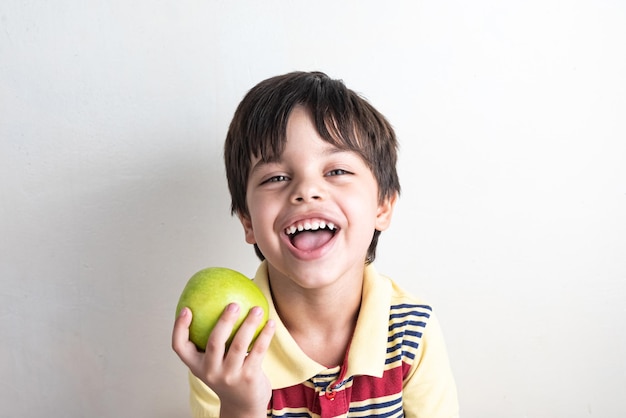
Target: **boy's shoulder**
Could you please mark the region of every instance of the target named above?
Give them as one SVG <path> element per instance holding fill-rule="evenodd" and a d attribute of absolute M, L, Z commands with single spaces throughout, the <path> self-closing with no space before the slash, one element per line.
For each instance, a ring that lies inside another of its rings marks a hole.
<path fill-rule="evenodd" d="M 401 308 L 413 308 L 421 311 L 428 312 L 432 312 L 432 306 L 424 299 L 407 291 L 402 287 L 392 280 L 391 281 L 392 289 L 392 293 L 391 306 Z"/>
<path fill-rule="evenodd" d="M 390 329 L 395 328 L 409 328 L 420 332 L 420 336 L 429 322 L 433 314 L 433 307 L 423 299 L 410 293 L 391 280 L 392 291 L 389 314 L 389 325 Z"/>
<path fill-rule="evenodd" d="M 388 295 L 389 304 L 391 308 L 406 308 L 413 307 L 425 311 L 432 312 L 432 306 L 423 298 L 408 291 L 394 280 L 388 276 L 379 273 L 372 266 L 368 266 L 365 275 L 365 282 L 370 282 L 369 285 L 373 294 L 374 293 L 384 297 L 375 299 L 377 300 L 386 299 L 383 295 Z"/>
<path fill-rule="evenodd" d="M 363 317 L 363 322 L 368 324 L 369 331 L 385 328 L 385 340 L 393 335 L 406 335 L 413 335 L 420 339 L 430 322 L 434 319 L 432 306 L 425 300 L 407 291 L 396 282 L 389 277 L 378 273 L 373 267 L 368 266 L 365 273 L 363 298 L 360 317 Z M 378 338 L 382 338 L 383 334 L 378 334 Z"/>

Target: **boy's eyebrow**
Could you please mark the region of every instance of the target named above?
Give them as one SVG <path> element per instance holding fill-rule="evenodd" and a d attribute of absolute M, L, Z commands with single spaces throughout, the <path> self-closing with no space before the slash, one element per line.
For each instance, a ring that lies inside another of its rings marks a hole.
<path fill-rule="evenodd" d="M 250 177 L 251 176 L 263 166 L 273 162 L 277 162 L 279 160 L 265 161 L 263 159 L 259 159 L 251 168 L 248 176 Z"/>
<path fill-rule="evenodd" d="M 330 156 L 343 153 L 356 153 L 352 150 L 347 148 L 341 148 L 329 143 L 327 147 L 323 150 L 321 154 L 323 157 Z M 280 163 L 282 160 L 282 153 L 280 156 L 266 160 L 260 159 L 251 167 L 249 175 L 255 174 L 254 173 L 264 166 L 275 163 Z"/>

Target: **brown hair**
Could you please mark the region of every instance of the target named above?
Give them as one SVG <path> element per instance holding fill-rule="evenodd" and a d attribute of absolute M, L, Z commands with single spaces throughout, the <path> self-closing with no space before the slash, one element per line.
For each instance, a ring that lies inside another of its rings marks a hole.
<path fill-rule="evenodd" d="M 252 157 L 257 157 L 264 161 L 272 161 L 280 157 L 286 143 L 286 127 L 289 116 L 294 107 L 302 106 L 310 112 L 319 135 L 326 141 L 339 148 L 355 152 L 361 156 L 377 180 L 379 189 L 379 202 L 383 202 L 401 191 L 396 168 L 398 144 L 392 127 L 384 116 L 359 95 L 346 87 L 341 80 L 332 79 L 322 72 L 292 72 L 264 80 L 251 89 L 245 96 L 236 110 L 228 131 L 224 148 L 224 155 L 228 184 L 231 196 L 231 212 L 247 216 L 246 192 Z M 367 262 L 373 261 L 377 242 L 380 231 L 373 231 L 373 236 L 367 256 Z M 256 245 L 255 250 L 260 259 L 265 259 Z"/>

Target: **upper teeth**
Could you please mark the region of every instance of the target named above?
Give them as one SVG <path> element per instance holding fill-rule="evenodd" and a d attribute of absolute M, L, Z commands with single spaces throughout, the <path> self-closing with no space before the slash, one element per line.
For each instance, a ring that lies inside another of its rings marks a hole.
<path fill-rule="evenodd" d="M 297 223 L 290 226 L 286 228 L 285 232 L 289 235 L 294 234 L 296 231 L 313 230 L 323 229 L 326 228 L 330 230 L 335 230 L 335 225 L 329 221 L 328 223 L 322 220 L 314 220 L 312 221 L 306 221 Z"/>

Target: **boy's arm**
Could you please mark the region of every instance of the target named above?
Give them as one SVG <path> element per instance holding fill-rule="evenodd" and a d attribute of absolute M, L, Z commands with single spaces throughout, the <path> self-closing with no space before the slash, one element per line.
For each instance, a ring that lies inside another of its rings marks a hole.
<path fill-rule="evenodd" d="M 232 303 L 225 310 L 209 337 L 205 353 L 199 352 L 189 338 L 189 326 L 191 322 L 191 311 L 185 307 L 175 322 L 172 337 L 172 347 L 193 374 L 216 393 L 220 400 L 220 416 L 232 418 L 243 417 L 266 417 L 268 403 L 271 396 L 271 387 L 268 379 L 261 369 L 261 364 L 274 332 L 274 321 L 268 321 L 248 354 L 248 350 L 255 331 L 261 321 L 262 313 L 259 307 L 252 309 L 236 334 L 227 352 L 226 342 L 239 315 L 239 307 Z"/>
<path fill-rule="evenodd" d="M 409 375 L 405 380 L 403 390 L 403 400 L 405 418 L 458 418 L 459 412 L 456 385 L 451 371 L 444 339 L 438 322 L 435 316 L 431 314 L 421 340 L 421 347 L 416 357 Z"/>

